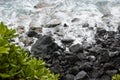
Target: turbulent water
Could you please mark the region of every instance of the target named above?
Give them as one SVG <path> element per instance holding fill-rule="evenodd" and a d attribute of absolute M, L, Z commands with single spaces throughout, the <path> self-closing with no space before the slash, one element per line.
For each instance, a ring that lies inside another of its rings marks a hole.
<path fill-rule="evenodd" d="M 95 42 L 94 39 L 95 29 L 96 31 L 95 25 L 97 25 L 97 27 L 102 27 L 106 29 L 107 30 L 112 30 L 116 31 L 117 29 L 117 27 L 120 23 L 120 0 L 0 0 L 0 21 L 2 21 L 6 24 L 13 28 L 17 28 L 17 26 L 24 26 L 26 30 L 26 32 L 30 29 L 28 28 L 33 26 L 36 27 L 40 27 L 45 24 L 53 20 L 56 20 L 61 22 L 61 25 L 56 28 L 43 28 L 43 34 L 47 34 L 51 33 L 52 34 L 57 30 L 55 29 L 60 30 L 60 34 L 64 35 L 61 37 L 57 35 L 53 35 L 53 36 L 58 44 L 61 45 L 60 40 L 64 38 L 68 38 L 76 40 L 73 42 L 76 43 L 83 43 L 81 42 L 85 40 L 89 43 L 93 43 Z M 45 2 L 51 5 L 51 6 L 39 8 L 40 9 L 35 9 L 34 6 L 39 3 L 43 3 L 41 2 Z M 90 28 L 93 27 L 93 30 L 92 30 L 88 28 L 82 28 L 82 25 L 88 23 Z M 70 27 L 64 27 L 66 28 L 61 27 L 65 24 L 66 24 Z M 75 19 L 76 18 L 78 19 L 74 22 L 71 22 L 71 20 Z"/>

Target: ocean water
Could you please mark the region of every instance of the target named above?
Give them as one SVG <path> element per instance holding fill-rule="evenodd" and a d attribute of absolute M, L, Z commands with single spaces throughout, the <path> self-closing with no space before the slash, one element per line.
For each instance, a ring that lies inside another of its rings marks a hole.
<path fill-rule="evenodd" d="M 92 44 L 90 43 L 95 43 L 94 36 L 96 32 L 96 28 L 95 25 L 97 25 L 97 27 L 101 27 L 111 31 L 117 31 L 117 28 L 120 23 L 120 0 L 0 0 L 0 21 L 4 22 L 6 24 L 11 28 L 16 28 L 19 26 L 24 26 L 26 32 L 28 31 L 30 27 L 42 27 L 42 25 L 46 24 L 53 20 L 56 20 L 61 22 L 61 25 L 56 28 L 44 28 L 43 26 L 43 33 L 41 34 L 52 34 L 53 38 L 55 38 L 57 44 L 61 45 L 60 40 L 68 38 L 76 40 L 74 41 L 75 45 L 77 43 L 83 44 L 82 43 L 85 39 L 87 43 Z M 44 2 L 50 4 L 51 6 L 39 8 L 40 9 L 35 9 L 34 6 L 39 3 L 41 3 Z M 91 30 L 88 28 L 83 28 L 82 25 L 88 23 L 90 28 L 91 28 L 92 26 L 93 30 Z M 59 36 L 54 34 L 54 32 L 58 29 L 63 36 Z M 78 20 L 74 22 L 71 22 L 74 18 L 78 18 Z M 70 27 L 63 27 L 64 24 L 66 24 Z"/>

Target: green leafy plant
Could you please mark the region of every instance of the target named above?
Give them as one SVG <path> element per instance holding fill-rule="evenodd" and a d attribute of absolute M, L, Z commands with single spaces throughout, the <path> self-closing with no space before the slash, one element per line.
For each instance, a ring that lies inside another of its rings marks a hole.
<path fill-rule="evenodd" d="M 113 80 L 120 80 L 120 74 L 117 74 L 113 76 L 112 79 Z"/>
<path fill-rule="evenodd" d="M 0 25 L 0 80 L 58 80 L 59 75 L 57 74 L 55 74 L 51 73 L 49 69 L 44 66 L 46 66 L 45 62 L 41 60 L 37 60 L 36 58 L 30 57 L 28 53 L 23 49 L 21 47 L 9 42 L 9 39 L 13 38 L 17 36 L 17 34 L 15 34 L 15 30 L 11 29 L 7 29 L 9 28 L 1 22 Z"/>

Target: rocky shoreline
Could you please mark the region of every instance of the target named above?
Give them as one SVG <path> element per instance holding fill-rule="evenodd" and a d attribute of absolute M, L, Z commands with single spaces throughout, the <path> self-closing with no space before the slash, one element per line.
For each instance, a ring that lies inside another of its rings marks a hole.
<path fill-rule="evenodd" d="M 120 35 L 119 26 L 117 32 L 111 31 L 106 31 L 105 29 L 101 28 L 97 28 L 97 29 L 95 37 L 96 43 L 95 43 L 91 45 L 85 44 L 87 42 L 85 42 L 82 44 L 71 44 L 75 41 L 70 39 L 65 40 L 61 40 L 61 41 L 64 46 L 64 47 L 59 46 L 55 41 L 50 35 L 43 35 L 39 34 L 33 30 L 29 31 L 27 35 L 28 36 L 32 38 L 33 37 L 37 38 L 37 40 L 32 46 L 30 54 L 35 57 L 39 59 L 43 59 L 46 63 L 48 65 L 46 65 L 52 72 L 61 74 L 60 75 L 60 80 L 111 80 L 112 76 L 116 74 L 116 73 L 120 73 L 119 69 L 120 67 Z"/>

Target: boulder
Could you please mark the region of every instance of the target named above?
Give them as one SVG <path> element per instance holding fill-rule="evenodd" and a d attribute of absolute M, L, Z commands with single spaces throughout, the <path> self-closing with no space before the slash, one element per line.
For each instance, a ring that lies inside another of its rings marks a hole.
<path fill-rule="evenodd" d="M 41 36 L 36 42 L 34 45 L 32 45 L 31 51 L 34 56 L 37 55 L 35 56 L 40 56 L 41 54 L 45 55 L 43 54 L 50 54 L 55 51 L 57 51 L 60 47 L 55 43 L 54 42 L 53 38 L 49 36 L 48 36 L 44 35 L 46 36 Z"/>

